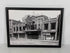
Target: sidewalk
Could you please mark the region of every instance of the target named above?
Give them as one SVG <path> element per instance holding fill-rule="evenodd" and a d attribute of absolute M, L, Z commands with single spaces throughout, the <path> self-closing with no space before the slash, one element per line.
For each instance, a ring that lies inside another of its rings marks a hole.
<path fill-rule="evenodd" d="M 12 45 L 58 45 L 58 41 L 47 40 L 43 40 L 31 39 L 16 39 L 12 40 L 11 38 L 10 43 Z"/>

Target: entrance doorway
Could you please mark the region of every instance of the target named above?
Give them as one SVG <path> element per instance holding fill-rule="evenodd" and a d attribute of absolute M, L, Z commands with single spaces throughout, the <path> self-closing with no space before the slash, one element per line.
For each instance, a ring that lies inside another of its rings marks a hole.
<path fill-rule="evenodd" d="M 25 33 L 19 33 L 19 37 L 22 38 L 26 37 L 25 36 Z"/>
<path fill-rule="evenodd" d="M 53 33 L 50 33 L 52 38 L 53 38 L 54 41 L 55 37 L 55 32 L 51 32 Z"/>
<path fill-rule="evenodd" d="M 13 37 L 18 38 L 18 34 L 16 32 L 15 34 L 14 32 Z"/>
<path fill-rule="evenodd" d="M 30 39 L 39 39 L 40 31 L 27 31 L 26 34 L 27 34 L 27 38 Z"/>

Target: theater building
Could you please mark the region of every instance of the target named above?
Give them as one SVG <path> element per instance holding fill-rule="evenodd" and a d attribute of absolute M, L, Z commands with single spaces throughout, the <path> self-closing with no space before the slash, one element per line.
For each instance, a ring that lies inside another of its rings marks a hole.
<path fill-rule="evenodd" d="M 50 39 L 53 40 L 57 40 L 57 36 L 58 38 L 57 34 L 58 22 L 58 15 L 57 18 L 48 18 L 48 17 L 43 15 L 37 16 L 30 16 L 28 15 L 27 19 L 29 24 L 27 24 L 28 26 L 26 30 L 27 33 L 26 33 L 28 37 L 30 37 L 32 39 L 37 39 L 46 40 Z M 30 21 L 28 20 L 30 17 L 31 20 Z M 33 33 L 33 34 L 32 35 L 32 33 Z"/>
<path fill-rule="evenodd" d="M 28 15 L 25 20 L 25 23 L 24 21 L 22 22 L 14 20 L 9 20 L 9 33 L 10 37 L 20 38 L 33 39 L 47 40 L 50 40 L 48 39 L 53 40 L 58 40 L 59 36 L 57 35 L 58 23 L 58 18 L 61 16 L 57 16 L 57 18 L 48 18 L 48 17 L 44 15 L 36 16 L 32 16 Z M 22 18 L 22 20 L 23 20 L 23 19 Z"/>

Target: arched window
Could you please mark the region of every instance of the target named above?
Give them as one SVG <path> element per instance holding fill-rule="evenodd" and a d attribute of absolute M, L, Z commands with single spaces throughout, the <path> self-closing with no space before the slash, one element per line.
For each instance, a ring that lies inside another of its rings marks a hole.
<path fill-rule="evenodd" d="M 22 28 L 20 27 L 19 26 L 19 30 L 22 31 Z"/>

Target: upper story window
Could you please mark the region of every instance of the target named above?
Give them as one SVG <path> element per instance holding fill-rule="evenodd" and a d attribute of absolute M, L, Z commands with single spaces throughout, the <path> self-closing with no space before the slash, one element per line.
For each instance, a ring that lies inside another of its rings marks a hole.
<path fill-rule="evenodd" d="M 39 26 L 41 25 L 39 24 L 38 24 Z"/>
<path fill-rule="evenodd" d="M 25 30 L 25 27 L 23 25 L 23 30 Z"/>
<path fill-rule="evenodd" d="M 51 23 L 51 29 L 56 29 L 56 23 Z"/>
<path fill-rule="evenodd" d="M 19 30 L 22 31 L 22 28 L 20 27 L 19 26 Z"/>
<path fill-rule="evenodd" d="M 15 32 L 15 28 L 14 26 L 14 30 Z"/>
<path fill-rule="evenodd" d="M 18 27 L 16 27 L 16 31 L 18 31 Z"/>
<path fill-rule="evenodd" d="M 37 27 L 36 24 L 34 25 L 36 30 Z"/>
<path fill-rule="evenodd" d="M 31 27 L 30 26 L 31 30 L 35 30 L 36 29 L 36 25 L 34 21 L 33 20 Z"/>
<path fill-rule="evenodd" d="M 45 24 L 44 25 L 44 30 L 48 30 L 48 23 L 47 23 Z"/>
<path fill-rule="evenodd" d="M 35 30 L 36 29 L 36 25 L 31 25 L 31 30 Z"/>

